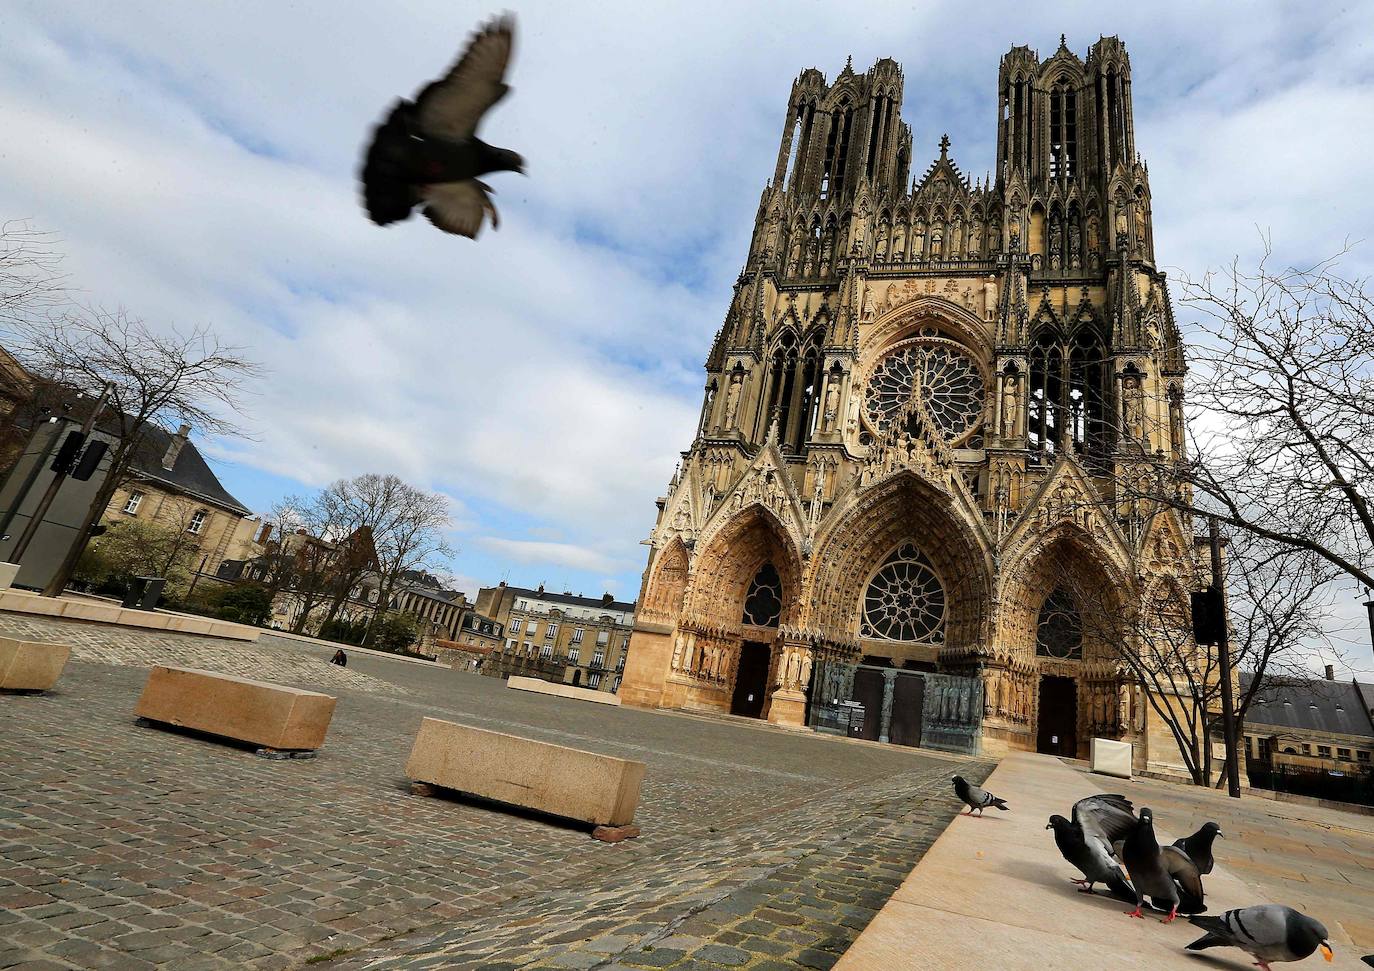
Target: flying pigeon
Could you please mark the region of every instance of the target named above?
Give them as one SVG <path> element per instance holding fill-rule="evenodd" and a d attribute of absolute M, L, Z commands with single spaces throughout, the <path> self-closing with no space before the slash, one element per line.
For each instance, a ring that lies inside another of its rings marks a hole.
<path fill-rule="evenodd" d="M 1113 894 L 1129 902 L 1136 898 L 1113 853 L 1112 842 L 1132 830 L 1136 822 L 1132 804 L 1125 797 L 1118 795 L 1098 795 L 1079 800 L 1072 808 L 1073 821 L 1058 815 L 1051 816 L 1047 828 L 1054 830 L 1056 844 L 1064 858 L 1082 872 L 1086 880 L 1072 880 L 1086 893 L 1092 893 L 1094 883 L 1104 882 Z"/>
<path fill-rule="evenodd" d="M 1175 883 L 1179 899 L 1178 912 L 1186 914 L 1197 914 L 1205 911 L 1204 892 L 1200 872 L 1195 862 L 1180 848 L 1170 845 L 1161 848 L 1162 856 L 1167 870 Z"/>
<path fill-rule="evenodd" d="M 1261 971 L 1270 971 L 1270 962 L 1293 962 L 1303 960 L 1319 949 L 1327 962 L 1333 961 L 1333 954 L 1326 929 L 1322 923 L 1287 906 L 1271 904 L 1266 904 L 1226 911 L 1219 917 L 1188 917 L 1189 922 L 1207 932 L 1204 936 L 1186 946 L 1188 950 L 1200 950 L 1212 947 L 1231 946 L 1239 948 L 1254 956 Z"/>
<path fill-rule="evenodd" d="M 490 21 L 475 34 L 455 66 L 444 77 L 425 86 L 413 101 L 398 100 L 383 123 L 374 130 L 361 175 L 365 207 L 373 223 L 385 225 L 408 218 L 414 205 L 423 204 L 423 214 L 441 230 L 475 239 L 482 228 L 484 216 L 489 214 L 494 228 L 499 218 L 490 197 L 491 189 L 476 177 L 495 171 L 523 172 L 524 161 L 518 153 L 486 144 L 474 134 L 484 115 L 510 90 L 503 81 L 512 49 L 514 21 L 509 15 Z"/>
<path fill-rule="evenodd" d="M 1212 852 L 1213 842 L 1216 837 L 1224 837 L 1220 830 L 1220 826 L 1215 822 L 1207 822 L 1195 833 L 1190 836 L 1176 840 L 1173 846 L 1183 849 L 1196 866 L 1200 874 L 1205 875 L 1212 871 L 1214 863 Z"/>
<path fill-rule="evenodd" d="M 971 785 L 960 776 L 955 775 L 952 779 L 957 796 L 970 807 L 966 814 L 971 816 L 976 808 L 980 817 L 984 809 L 991 806 L 1003 811 L 1009 810 L 1009 806 L 1004 801 L 979 787 Z"/>
<path fill-rule="evenodd" d="M 1143 918 L 1142 909 L 1146 896 L 1150 897 L 1153 905 L 1162 909 L 1164 902 L 1169 905 L 1168 916 L 1162 921 L 1169 924 L 1176 918 L 1179 904 L 1179 896 L 1176 884 L 1167 866 L 1153 830 L 1151 810 L 1142 808 L 1135 826 L 1126 836 L 1122 844 L 1120 855 L 1135 891 L 1136 909 L 1128 914 L 1133 917 Z"/>

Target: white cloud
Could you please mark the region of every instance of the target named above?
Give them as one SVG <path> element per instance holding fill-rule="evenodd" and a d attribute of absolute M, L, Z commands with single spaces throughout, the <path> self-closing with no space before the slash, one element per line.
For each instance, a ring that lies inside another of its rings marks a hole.
<path fill-rule="evenodd" d="M 461 499 L 460 534 L 475 534 L 454 569 L 498 574 L 504 561 L 587 571 L 586 584 L 612 573 L 634 589 L 656 497 L 696 421 L 704 358 L 742 261 L 760 189 L 771 175 L 791 79 L 813 64 L 833 78 L 851 52 L 858 70 L 887 55 L 902 63 L 919 172 L 948 130 L 958 162 L 975 178 L 993 166 L 998 58 L 1015 43 L 1049 54 L 1061 29 L 1080 56 L 1100 33 L 1120 33 L 1132 54 L 1138 149 L 1150 164 L 1160 261 L 1195 273 L 1254 246 L 1256 224 L 1270 229 L 1286 254 L 1325 256 L 1372 223 L 1370 137 L 1362 127 L 1374 104 L 1363 39 L 1374 25 L 1374 7 L 1252 5 L 1241 18 L 1229 7 L 1176 3 L 1113 9 L 1100 4 L 1012 5 L 927 4 L 853 11 L 841 5 L 752 4 L 530 3 L 522 6 L 512 96 L 486 123 L 483 136 L 526 154 L 531 175 L 493 177 L 504 225 L 475 244 L 441 235 L 421 219 L 385 230 L 369 225 L 358 208 L 354 176 L 363 139 L 390 102 L 446 67 L 486 9 L 431 2 L 396 7 L 245 2 L 228 8 L 131 2 L 76 10 L 39 2 L 8 7 L 0 87 L 0 216 L 29 218 L 64 237 L 72 278 L 93 301 L 126 306 L 155 322 L 207 323 L 248 348 L 272 371 L 248 404 L 254 441 L 213 443 L 213 453 L 307 486 L 366 471 L 392 471 Z"/>

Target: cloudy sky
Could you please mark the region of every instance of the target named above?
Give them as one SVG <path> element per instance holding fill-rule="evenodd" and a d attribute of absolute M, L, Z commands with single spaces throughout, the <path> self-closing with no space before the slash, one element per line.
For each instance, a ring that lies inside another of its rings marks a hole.
<path fill-rule="evenodd" d="M 1254 251 L 1262 228 L 1291 260 L 1323 256 L 1366 234 L 1374 204 L 1374 57 L 1374 6 L 1353 4 L 1169 4 L 901 4 L 737 3 L 521 3 L 512 96 L 488 121 L 483 136 L 526 155 L 530 177 L 494 176 L 503 227 L 475 243 L 439 234 L 422 220 L 380 230 L 360 214 L 354 180 L 361 142 L 390 101 L 448 67 L 472 27 L 494 9 L 468 3 L 6 3 L 0 24 L 0 215 L 60 235 L 71 281 L 92 302 L 122 306 L 159 325 L 208 323 L 270 370 L 244 409 L 247 438 L 204 443 L 229 490 L 252 507 L 362 471 L 391 471 L 453 497 L 458 554 L 451 567 L 466 589 L 498 580 L 635 596 L 655 506 L 697 416 L 704 358 L 744 256 L 758 195 L 772 169 L 792 78 L 811 65 L 833 78 L 851 54 L 857 70 L 892 55 L 906 72 L 904 117 L 914 128 L 918 171 L 947 131 L 962 170 L 977 177 L 992 167 L 998 58 L 1011 46 L 1026 43 L 1048 57 L 1063 34 L 1080 57 L 1100 34 L 1120 34 L 1131 52 L 1138 147 L 1151 168 L 1157 255 L 1172 273 L 1196 273 Z M 1348 262 L 1374 264 L 1368 242 Z"/>

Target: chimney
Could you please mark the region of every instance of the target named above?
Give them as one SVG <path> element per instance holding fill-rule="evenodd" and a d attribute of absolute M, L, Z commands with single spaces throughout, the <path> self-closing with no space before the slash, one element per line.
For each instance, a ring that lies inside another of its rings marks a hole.
<path fill-rule="evenodd" d="M 1334 681 L 1334 665 L 1328 663 L 1325 667 L 1325 680 L 1330 681 Z"/>
<path fill-rule="evenodd" d="M 173 469 L 181 451 L 185 445 L 191 428 L 190 424 L 182 423 L 171 440 L 162 461 L 163 468 L 169 471 Z"/>
<path fill-rule="evenodd" d="M 262 523 L 258 534 L 255 538 L 253 542 L 259 545 L 265 545 L 271 537 L 273 528 L 273 524 L 269 523 Z"/>

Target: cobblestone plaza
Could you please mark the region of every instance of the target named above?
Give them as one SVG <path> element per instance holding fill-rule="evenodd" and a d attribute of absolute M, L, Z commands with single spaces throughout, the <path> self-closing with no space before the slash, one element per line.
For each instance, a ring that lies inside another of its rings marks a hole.
<path fill-rule="evenodd" d="M 73 657 L 55 692 L 0 699 L 0 967 L 148 968 L 293 967 L 404 967 L 830 967 L 957 811 L 946 780 L 953 772 L 982 779 L 989 764 L 764 727 L 758 723 L 609 708 L 508 690 L 499 680 L 356 653 L 346 670 L 327 665 L 328 650 L 268 636 L 254 644 L 0 614 L 0 633 L 73 644 Z M 448 799 L 411 796 L 402 766 L 421 718 L 426 714 L 647 762 L 637 840 L 609 846 L 549 820 Z M 328 691 L 340 698 L 328 739 L 314 761 L 269 761 L 243 749 L 135 725 L 132 710 L 150 663 L 179 663 Z"/>

